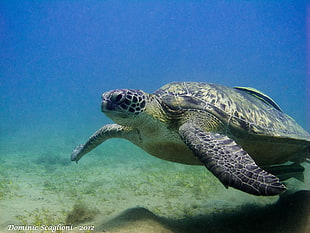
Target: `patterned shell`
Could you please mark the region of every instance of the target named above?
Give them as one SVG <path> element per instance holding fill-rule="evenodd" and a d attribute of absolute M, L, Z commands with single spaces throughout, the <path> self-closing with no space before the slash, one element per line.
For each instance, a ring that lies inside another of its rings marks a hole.
<path fill-rule="evenodd" d="M 294 119 L 282 112 L 276 103 L 270 98 L 264 94 L 254 89 L 238 88 L 232 88 L 220 85 L 195 82 L 174 82 L 165 85 L 153 94 L 159 97 L 166 105 L 175 110 L 201 110 L 209 112 L 214 115 L 224 123 L 228 127 L 232 127 L 242 131 L 246 131 L 251 134 L 299 140 L 310 142 L 310 135 L 296 123 Z"/>

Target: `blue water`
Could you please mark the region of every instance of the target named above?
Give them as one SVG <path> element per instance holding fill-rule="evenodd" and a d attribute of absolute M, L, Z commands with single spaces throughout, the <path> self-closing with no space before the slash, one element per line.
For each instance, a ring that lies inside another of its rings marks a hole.
<path fill-rule="evenodd" d="M 309 81 L 307 77 L 307 22 L 307 1 L 94 1 L 12 1 L 0 2 L 0 158 L 12 167 L 19 167 L 21 162 L 52 154 L 58 158 L 68 158 L 73 148 L 87 139 L 90 134 L 103 125 L 112 122 L 100 112 L 100 95 L 109 89 L 124 88 L 141 89 L 150 93 L 167 83 L 173 81 L 193 81 L 208 82 L 232 86 L 250 86 L 262 91 L 270 96 L 281 106 L 282 110 L 294 118 L 302 126 L 309 131 Z M 115 146 L 122 145 L 129 150 L 137 150 L 132 146 L 121 141 L 113 141 L 108 144 L 106 151 L 111 152 Z M 76 169 L 65 161 L 54 169 Z M 9 177 L 10 173 L 2 166 L 2 175 L 12 183 L 16 180 Z M 147 155 L 142 154 L 141 160 L 147 159 Z M 20 157 L 8 161 L 15 156 Z"/>

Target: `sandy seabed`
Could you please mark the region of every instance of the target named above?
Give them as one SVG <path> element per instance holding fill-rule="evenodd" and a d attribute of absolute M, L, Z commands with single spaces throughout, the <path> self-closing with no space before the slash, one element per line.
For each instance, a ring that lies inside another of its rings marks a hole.
<path fill-rule="evenodd" d="M 309 165 L 306 164 L 305 183 L 291 179 L 286 184 L 290 190 L 280 197 L 256 197 L 231 188 L 227 189 L 206 169 L 202 166 L 192 166 L 173 163 L 154 158 L 131 144 L 120 140 L 109 142 L 105 146 L 90 153 L 77 164 L 70 162 L 69 154 L 50 151 L 11 154 L 0 156 L 0 232 L 93 232 L 146 233 L 151 232 L 172 233 L 212 233 L 266 232 L 301 233 L 310 232 L 310 196 Z"/>

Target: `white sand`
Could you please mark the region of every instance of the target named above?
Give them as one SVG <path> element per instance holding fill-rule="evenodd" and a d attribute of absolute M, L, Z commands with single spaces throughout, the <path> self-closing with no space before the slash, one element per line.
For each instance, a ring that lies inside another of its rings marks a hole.
<path fill-rule="evenodd" d="M 275 208 L 278 197 L 255 197 L 230 188 L 226 190 L 220 182 L 209 172 L 204 167 L 183 165 L 164 161 L 152 157 L 133 145 L 122 140 L 107 141 L 104 146 L 85 156 L 78 165 L 67 162 L 70 156 L 60 157 L 58 152 L 31 154 L 14 154 L 6 157 L 2 156 L 0 175 L 3 193 L 0 203 L 0 232 L 12 232 L 7 229 L 8 224 L 25 225 L 41 225 L 54 226 L 58 224 L 67 224 L 66 219 L 76 205 L 86 207 L 86 214 L 76 217 L 78 221 L 86 217 L 86 222 L 77 222 L 75 226 L 95 226 L 95 232 L 219 232 L 237 228 L 226 222 L 232 217 L 237 223 L 247 216 L 251 222 L 251 208 L 260 214 L 257 219 L 268 213 L 274 215 L 274 210 L 267 212 L 271 208 Z M 306 216 L 308 212 L 301 211 L 304 221 L 302 227 L 297 222 L 294 230 L 305 233 L 305 221 L 310 221 Z M 309 201 L 309 192 L 300 194 L 299 199 Z M 244 225 L 243 232 L 253 232 L 250 226 Z M 222 229 L 220 224 L 222 219 L 226 221 Z M 300 187 L 305 188 L 310 183 L 307 178 L 307 183 Z M 72 232 L 88 232 L 80 231 L 76 227 Z M 291 186 L 296 186 L 297 181 L 293 180 Z M 310 176 L 307 170 L 306 177 Z M 292 201 L 297 196 L 292 196 Z M 91 219 L 87 219 L 88 214 Z"/>

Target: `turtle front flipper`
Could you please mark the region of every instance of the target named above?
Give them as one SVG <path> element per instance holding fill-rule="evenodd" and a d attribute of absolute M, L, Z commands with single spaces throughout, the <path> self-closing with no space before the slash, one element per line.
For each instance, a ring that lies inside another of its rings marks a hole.
<path fill-rule="evenodd" d="M 84 155 L 89 152 L 108 139 L 113 138 L 120 138 L 129 139 L 133 140 L 136 136 L 136 131 L 130 128 L 115 124 L 109 124 L 104 126 L 95 132 L 88 140 L 85 144 L 78 145 L 73 151 L 71 154 L 71 161 L 75 161 L 78 162 L 81 158 Z"/>
<path fill-rule="evenodd" d="M 256 165 L 255 161 L 251 158 L 249 154 L 245 151 L 232 139 L 225 135 L 216 133 L 206 132 L 201 129 L 195 124 L 189 123 L 185 123 L 180 127 L 179 132 L 184 141 L 204 165 L 227 187 L 230 186 L 245 192 L 256 195 L 270 196 L 279 194 L 287 188 L 281 183 L 277 177 L 265 171 Z"/>

